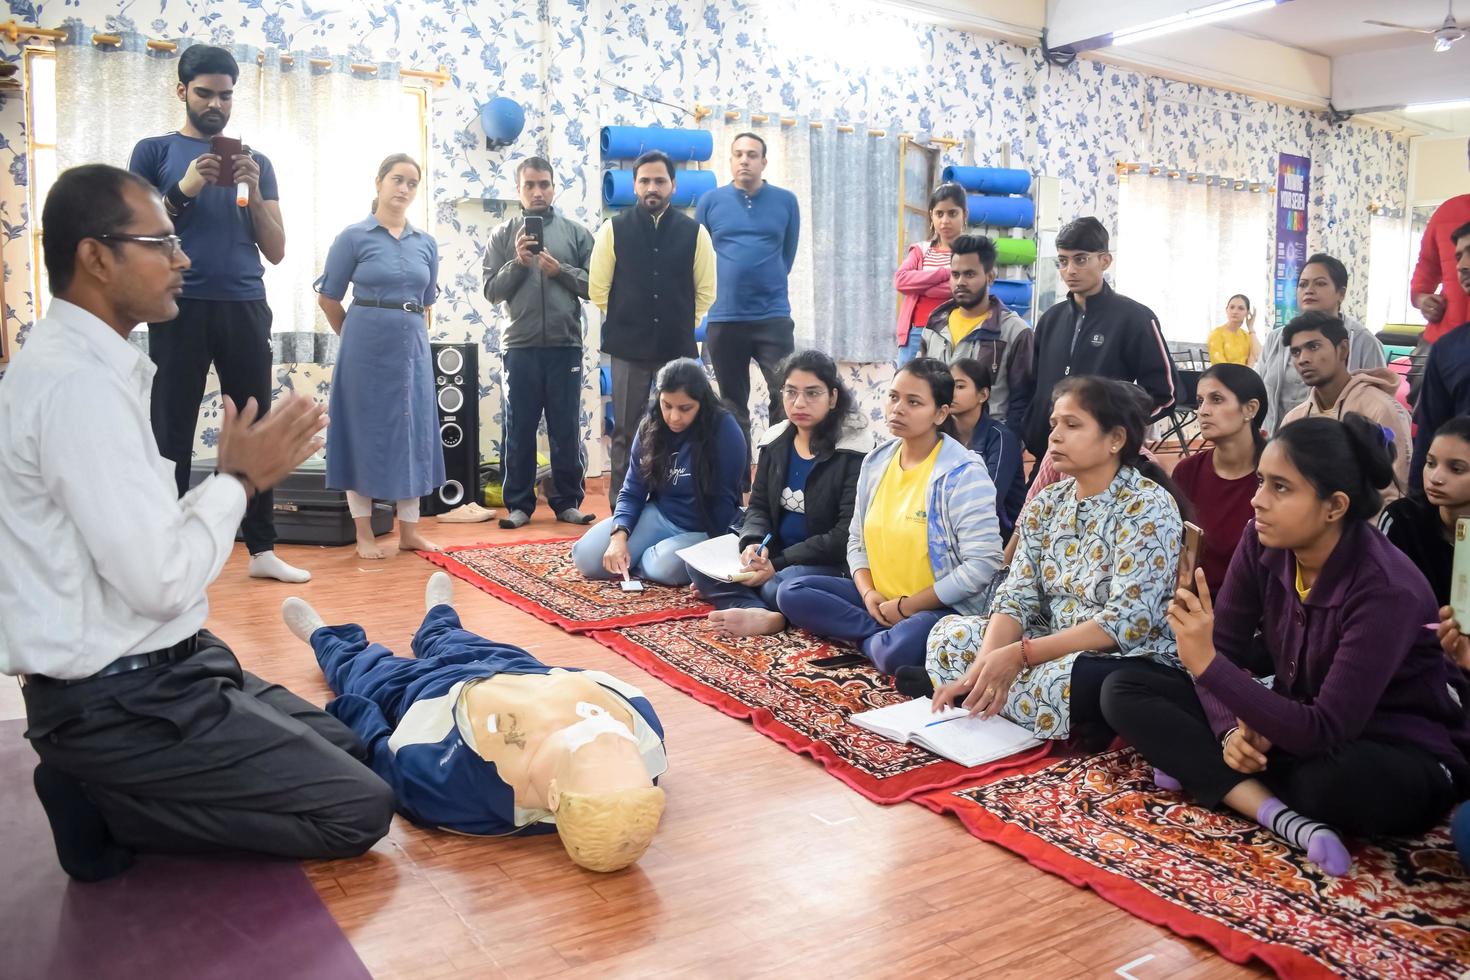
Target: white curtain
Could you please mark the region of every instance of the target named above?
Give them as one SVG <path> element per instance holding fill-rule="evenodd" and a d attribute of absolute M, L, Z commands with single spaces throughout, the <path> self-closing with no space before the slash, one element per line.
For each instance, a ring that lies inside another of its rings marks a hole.
<path fill-rule="evenodd" d="M 378 163 L 391 153 L 406 152 L 419 159 L 426 137 L 418 96 L 406 90 L 395 66 L 383 63 L 375 74 L 352 72 L 348 57 L 334 58 L 331 67 L 312 67 L 305 52 L 294 52 L 291 64 L 282 66 L 278 51 L 266 50 L 263 64 L 257 64 L 255 49 L 239 46 L 233 52 L 241 66 L 228 133 L 268 157 L 276 173 L 286 237 L 286 256 L 279 267 L 266 266 L 264 282 L 273 314 L 277 362 L 326 362 L 332 359 L 337 341 L 316 306 L 312 284 L 324 266 L 326 253 L 339 231 L 368 215 Z M 177 78 L 177 59 L 147 52 L 142 35 L 125 35 L 120 48 L 100 48 L 90 44 L 91 29 L 76 26 L 72 37 L 81 43 L 61 44 L 57 49 L 58 168 L 102 160 L 126 167 L 133 145 L 142 138 L 178 129 L 184 110 L 173 94 Z M 125 111 L 105 107 L 96 112 L 70 112 L 65 107 L 96 104 L 97 93 L 130 93 Z M 430 192 L 426 184 L 420 187 L 412 222 L 427 229 Z"/>
<path fill-rule="evenodd" d="M 1246 294 L 1259 313 L 1254 330 L 1260 339 L 1271 328 L 1269 295 L 1272 200 L 1268 194 L 1183 179 L 1134 174 L 1120 180 L 1119 224 L 1114 244 L 1113 280 L 1117 290 L 1149 306 L 1157 315 L 1165 336 L 1171 343 L 1205 344 L 1210 330 L 1224 322 L 1227 300 L 1234 293 Z"/>
<path fill-rule="evenodd" d="M 1387 324 L 1424 322 L 1422 316 L 1409 320 L 1409 282 L 1417 252 L 1411 255 L 1409 221 L 1405 218 L 1375 214 L 1370 217 L 1369 232 L 1368 304 L 1362 320 L 1369 331 L 1377 333 Z"/>

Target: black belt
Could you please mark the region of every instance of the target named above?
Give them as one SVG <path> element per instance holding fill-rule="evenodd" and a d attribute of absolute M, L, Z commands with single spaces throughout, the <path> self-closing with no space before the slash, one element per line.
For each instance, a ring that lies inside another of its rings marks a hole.
<path fill-rule="evenodd" d="M 399 303 L 354 298 L 353 305 L 366 307 L 399 310 L 410 313 L 421 314 L 425 312 L 425 308 L 421 305 L 410 301 Z"/>
<path fill-rule="evenodd" d="M 168 665 L 187 658 L 195 652 L 198 638 L 195 634 L 166 649 L 118 658 L 88 677 L 76 679 L 59 679 L 37 674 L 24 675 L 23 679 L 27 685 L 54 686 L 71 686 L 85 683 L 107 677 L 152 667 Z"/>

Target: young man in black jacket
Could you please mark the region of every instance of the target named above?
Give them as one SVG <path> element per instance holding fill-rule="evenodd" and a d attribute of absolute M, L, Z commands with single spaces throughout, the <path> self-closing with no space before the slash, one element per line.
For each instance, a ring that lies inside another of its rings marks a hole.
<path fill-rule="evenodd" d="M 1069 295 L 1042 315 L 1035 328 L 1035 395 L 1028 409 L 1025 424 L 1025 447 L 1039 460 L 1045 453 L 1050 430 L 1051 391 L 1058 382 L 1069 376 L 1095 375 L 1137 384 L 1152 397 L 1154 419 L 1162 416 L 1176 403 L 1173 363 L 1155 314 L 1142 304 L 1116 293 L 1102 278 L 1112 263 L 1108 232 L 1094 216 L 1076 219 L 1062 228 L 1057 237 L 1057 264 Z"/>

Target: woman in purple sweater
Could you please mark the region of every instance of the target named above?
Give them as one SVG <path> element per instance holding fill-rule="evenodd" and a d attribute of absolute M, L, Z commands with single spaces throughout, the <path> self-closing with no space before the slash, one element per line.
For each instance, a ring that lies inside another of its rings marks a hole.
<path fill-rule="evenodd" d="M 1346 873 L 1352 860 L 1337 831 L 1359 836 L 1418 833 L 1432 826 L 1470 792 L 1470 733 L 1463 705 L 1470 705 L 1470 687 L 1442 653 L 1431 625 L 1438 619 L 1434 595 L 1422 573 L 1368 522 L 1381 508 L 1380 492 L 1392 479 L 1391 455 L 1383 429 L 1353 413 L 1342 419 L 1310 418 L 1285 426 L 1259 459 L 1260 488 L 1252 501 L 1256 520 L 1246 528 L 1217 600 L 1213 605 L 1202 572 L 1195 573 L 1197 596 L 1181 589 L 1167 614 L 1188 674 L 1146 666 L 1117 672 L 1104 684 L 1101 704 L 1107 722 L 1157 768 L 1161 787 L 1180 788 L 1206 807 L 1223 803 L 1273 831 L 1332 876 Z M 1255 678 L 1275 675 L 1270 689 Z"/>

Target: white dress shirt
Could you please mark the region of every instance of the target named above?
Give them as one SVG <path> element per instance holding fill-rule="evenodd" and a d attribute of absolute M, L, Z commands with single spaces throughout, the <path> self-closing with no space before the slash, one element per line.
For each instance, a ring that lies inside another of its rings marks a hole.
<path fill-rule="evenodd" d="M 160 456 L 148 417 L 154 364 L 96 316 L 74 305 L 55 298 L 0 381 L 0 672 L 74 679 L 89 676 L 121 656 L 168 648 L 199 630 L 207 618 L 206 587 L 222 571 L 247 502 L 242 484 L 232 477 L 213 476 L 179 500 L 172 463 Z"/>

